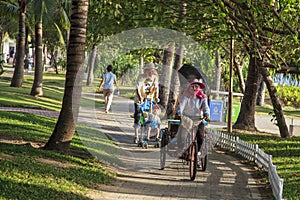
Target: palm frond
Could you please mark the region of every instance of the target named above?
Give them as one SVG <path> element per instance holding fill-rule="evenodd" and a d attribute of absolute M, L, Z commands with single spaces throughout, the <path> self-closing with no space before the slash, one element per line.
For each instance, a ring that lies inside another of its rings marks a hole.
<path fill-rule="evenodd" d="M 65 43 L 63 35 L 60 28 L 59 27 L 55 22 L 54 24 L 57 30 L 59 36 L 59 40 L 62 45 L 65 46 Z"/>
<path fill-rule="evenodd" d="M 18 15 L 18 10 L 19 8 L 17 2 L 11 1 L 13 2 L 7 1 L 5 1 L 1 0 L 0 3 L 0 11 L 2 15 L 9 17 L 17 17 Z"/>

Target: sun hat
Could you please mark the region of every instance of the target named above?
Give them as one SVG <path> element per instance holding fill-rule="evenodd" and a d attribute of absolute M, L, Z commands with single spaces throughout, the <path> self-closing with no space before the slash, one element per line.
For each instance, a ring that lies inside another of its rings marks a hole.
<path fill-rule="evenodd" d="M 199 85 L 201 89 L 203 89 L 207 86 L 205 84 L 201 82 L 197 79 L 190 79 L 192 80 L 188 81 L 191 85 L 196 84 L 198 84 Z"/>
<path fill-rule="evenodd" d="M 155 66 L 155 64 L 151 62 L 148 63 L 147 62 L 143 68 L 144 69 L 157 69 Z"/>

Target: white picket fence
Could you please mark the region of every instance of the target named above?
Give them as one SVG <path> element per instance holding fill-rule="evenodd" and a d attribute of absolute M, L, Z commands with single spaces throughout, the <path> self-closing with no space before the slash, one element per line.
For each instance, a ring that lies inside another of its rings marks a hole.
<path fill-rule="evenodd" d="M 282 200 L 283 184 L 283 179 L 279 177 L 276 170 L 276 166 L 272 162 L 272 155 L 267 154 L 260 149 L 257 145 L 248 143 L 238 138 L 239 137 L 223 133 L 217 130 L 211 129 L 207 129 L 208 134 L 212 136 L 213 141 L 212 143 L 217 146 L 224 149 L 234 152 L 240 155 L 244 158 L 248 160 L 256 163 L 258 167 L 262 168 L 267 171 L 268 171 L 268 175 L 272 189 L 273 194 L 276 200 Z"/>

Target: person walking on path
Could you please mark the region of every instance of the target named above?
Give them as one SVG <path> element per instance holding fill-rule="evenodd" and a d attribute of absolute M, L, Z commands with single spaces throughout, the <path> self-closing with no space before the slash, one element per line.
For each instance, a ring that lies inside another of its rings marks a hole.
<path fill-rule="evenodd" d="M 112 73 L 112 69 L 113 69 L 112 65 L 108 65 L 107 67 L 107 71 L 103 76 L 101 82 L 100 82 L 98 90 L 101 91 L 102 84 L 103 86 L 103 93 L 105 104 L 105 112 L 108 113 L 110 111 L 113 98 L 114 91 L 114 87 L 115 85 L 118 91 L 118 84 L 117 82 L 116 75 Z"/>
<path fill-rule="evenodd" d="M 134 143 L 138 143 L 139 137 L 138 131 L 140 127 L 140 123 L 141 111 L 140 106 L 148 97 L 157 102 L 159 102 L 158 93 L 159 95 L 158 86 L 158 74 L 155 67 L 154 63 L 149 62 L 151 63 L 147 63 L 143 69 L 143 74 L 140 74 L 140 75 L 137 82 L 136 89 L 136 93 L 134 101 L 134 107 L 135 111 L 134 112 L 134 124 L 135 136 Z"/>

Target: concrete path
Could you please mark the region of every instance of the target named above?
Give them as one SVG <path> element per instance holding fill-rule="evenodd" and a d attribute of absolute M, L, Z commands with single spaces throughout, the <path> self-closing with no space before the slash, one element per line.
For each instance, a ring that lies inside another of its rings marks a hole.
<path fill-rule="evenodd" d="M 79 119 L 79 123 L 84 123 L 100 130 L 111 137 L 120 147 L 120 151 L 111 153 L 122 161 L 119 165 L 114 167 L 117 174 L 117 180 L 110 186 L 104 185 L 98 186 L 101 193 L 89 194 L 92 199 L 107 200 L 123 199 L 138 200 L 143 199 L 147 200 L 154 199 L 168 200 L 183 199 L 219 199 L 238 200 L 243 199 L 247 200 L 253 199 L 257 200 L 262 199 L 270 199 L 271 192 L 255 175 L 255 171 L 253 167 L 248 165 L 242 164 L 240 160 L 219 150 L 215 150 L 208 155 L 208 164 L 206 172 L 198 171 L 195 181 L 189 181 L 188 165 L 180 160 L 169 156 L 167 159 L 167 166 L 164 170 L 160 170 L 159 161 L 159 149 L 155 148 L 151 146 L 147 149 L 143 149 L 132 143 L 133 139 L 133 119 L 129 117 L 133 112 L 133 102 L 127 99 L 115 95 L 111 114 L 106 114 L 102 108 L 96 108 L 92 105 L 80 109 Z M 8 108 L 12 111 L 22 111 L 54 117 L 58 117 L 58 112 L 53 112 L 39 111 L 31 109 L 22 109 Z M 97 136 L 91 134 L 91 141 L 98 140 Z M 94 143 L 90 142 L 85 145 L 91 145 Z M 7 110 L 7 108 L 0 108 L 0 110 Z M 78 133 L 86 135 L 89 133 Z M 103 98 L 98 96 L 95 98 Z"/>
<path fill-rule="evenodd" d="M 209 154 L 207 170 L 204 172 L 198 171 L 195 181 L 189 181 L 188 165 L 180 160 L 170 156 L 167 159 L 167 166 L 164 170 L 160 170 L 159 157 L 159 149 L 155 148 L 151 145 L 148 149 L 143 149 L 132 143 L 134 137 L 133 120 L 130 116 L 133 112 L 133 102 L 115 95 L 111 114 L 106 114 L 103 109 L 88 107 L 80 110 L 80 114 L 79 121 L 98 128 L 116 141 L 122 150 L 118 157 L 122 160 L 122 164 L 116 168 L 118 175 L 117 181 L 111 186 L 101 186 L 99 190 L 103 191 L 102 196 L 96 195 L 92 196 L 93 199 L 105 200 L 126 199 L 136 200 L 141 199 L 163 199 L 173 200 L 178 199 L 229 199 L 270 199 L 271 191 L 255 177 L 255 171 L 253 167 L 243 164 L 235 157 L 225 154 L 222 151 L 216 150 Z"/>

